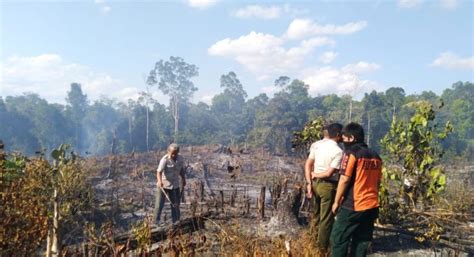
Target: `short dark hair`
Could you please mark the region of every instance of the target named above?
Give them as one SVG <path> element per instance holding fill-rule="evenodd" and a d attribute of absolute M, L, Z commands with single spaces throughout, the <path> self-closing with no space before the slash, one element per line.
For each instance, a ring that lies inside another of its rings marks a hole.
<path fill-rule="evenodd" d="M 328 132 L 328 134 L 330 138 L 334 138 L 341 134 L 342 128 L 343 130 L 343 125 L 339 123 L 332 123 L 328 125 L 327 124 L 326 128 Z"/>
<path fill-rule="evenodd" d="M 364 132 L 363 128 L 360 124 L 353 122 L 350 123 L 344 127 L 342 131 L 343 135 L 348 136 L 346 137 L 353 136 L 356 142 L 364 142 Z"/>

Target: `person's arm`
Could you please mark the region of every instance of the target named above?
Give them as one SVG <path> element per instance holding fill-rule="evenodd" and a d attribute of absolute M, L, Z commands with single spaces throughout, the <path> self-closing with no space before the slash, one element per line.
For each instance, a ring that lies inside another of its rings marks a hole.
<path fill-rule="evenodd" d="M 157 169 L 157 174 L 156 172 L 157 180 L 157 185 L 159 188 L 163 188 L 162 174 L 165 168 L 166 162 L 165 158 L 161 159 Z"/>
<path fill-rule="evenodd" d="M 312 196 L 312 172 L 314 165 L 314 155 L 313 151 L 311 151 L 308 158 L 307 159 L 305 165 L 305 171 L 306 189 L 306 193 L 308 198 L 311 198 Z"/>
<path fill-rule="evenodd" d="M 330 167 L 327 171 L 320 173 L 318 173 L 312 172 L 311 176 L 313 177 L 311 178 L 328 178 L 332 176 L 338 169 Z"/>
<path fill-rule="evenodd" d="M 342 198 L 348 186 L 351 178 L 344 175 L 341 176 L 340 176 L 337 188 L 336 195 L 332 208 L 332 211 L 335 215 L 339 208 L 342 201 Z"/>
<path fill-rule="evenodd" d="M 341 176 L 340 176 L 337 188 L 335 199 L 332 208 L 332 212 L 335 214 L 339 208 L 342 201 L 343 196 L 350 182 L 354 169 L 356 165 L 356 160 L 355 156 L 351 154 L 352 155 L 349 155 L 346 162 L 341 165 Z"/>
<path fill-rule="evenodd" d="M 184 188 L 186 184 L 186 180 L 185 176 L 186 170 L 184 164 L 184 160 L 183 163 L 179 176 L 180 174 L 181 180 L 181 190 L 184 190 Z"/>

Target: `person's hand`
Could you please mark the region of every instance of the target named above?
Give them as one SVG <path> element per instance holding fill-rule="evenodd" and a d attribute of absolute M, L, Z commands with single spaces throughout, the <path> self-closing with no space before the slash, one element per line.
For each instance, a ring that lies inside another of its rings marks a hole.
<path fill-rule="evenodd" d="M 308 199 L 312 198 L 312 185 L 309 183 L 308 182 L 306 189 L 306 194 L 307 198 L 310 198 Z"/>
<path fill-rule="evenodd" d="M 315 172 L 311 172 L 311 177 L 312 179 L 316 178 L 316 173 Z"/>
<path fill-rule="evenodd" d="M 163 188 L 163 182 L 161 181 L 157 181 L 157 185 L 159 188 Z"/>
<path fill-rule="evenodd" d="M 336 214 L 339 208 L 340 207 L 338 202 L 334 202 L 332 206 L 332 210 L 333 214 Z"/>

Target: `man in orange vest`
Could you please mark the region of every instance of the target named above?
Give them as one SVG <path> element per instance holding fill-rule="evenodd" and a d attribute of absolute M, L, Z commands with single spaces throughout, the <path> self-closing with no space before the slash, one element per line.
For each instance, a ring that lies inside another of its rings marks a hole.
<path fill-rule="evenodd" d="M 336 214 L 336 220 L 331 235 L 332 257 L 359 256 L 366 256 L 369 243 L 372 241 L 373 232 L 375 219 L 377 218 L 379 205 L 378 198 L 379 185 L 381 180 L 382 162 L 378 154 L 367 146 L 364 142 L 364 131 L 361 125 L 354 123 L 350 123 L 342 130 L 342 135 L 345 148 L 341 164 L 340 177 L 332 210 Z M 348 255 L 348 249 L 350 245 L 350 255 Z"/>

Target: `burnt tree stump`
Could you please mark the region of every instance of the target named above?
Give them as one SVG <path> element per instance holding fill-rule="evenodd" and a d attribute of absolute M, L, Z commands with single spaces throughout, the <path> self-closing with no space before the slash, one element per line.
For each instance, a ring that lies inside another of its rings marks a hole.
<path fill-rule="evenodd" d="M 204 188 L 204 182 L 202 181 L 200 181 L 199 189 L 200 201 L 203 202 L 204 200 L 205 195 L 203 194 L 205 193 Z"/>
<path fill-rule="evenodd" d="M 266 187 L 264 186 L 261 187 L 260 195 L 258 201 L 257 207 L 258 209 L 258 213 L 261 219 L 264 219 L 265 215 L 265 197 Z"/>
<path fill-rule="evenodd" d="M 232 192 L 230 201 L 230 205 L 231 207 L 235 207 L 235 204 L 237 196 L 238 192 L 237 194 L 237 190 L 235 187 L 234 190 Z"/>
<path fill-rule="evenodd" d="M 223 190 L 221 190 L 219 191 L 220 195 L 220 199 L 221 197 L 220 202 L 221 212 L 224 213 L 224 194 Z"/>
<path fill-rule="evenodd" d="M 303 193 L 302 188 L 298 186 L 293 190 L 289 192 L 282 197 L 278 203 L 278 210 L 276 213 L 275 217 L 279 223 L 290 226 L 299 226 L 299 212 L 301 200 Z"/>

